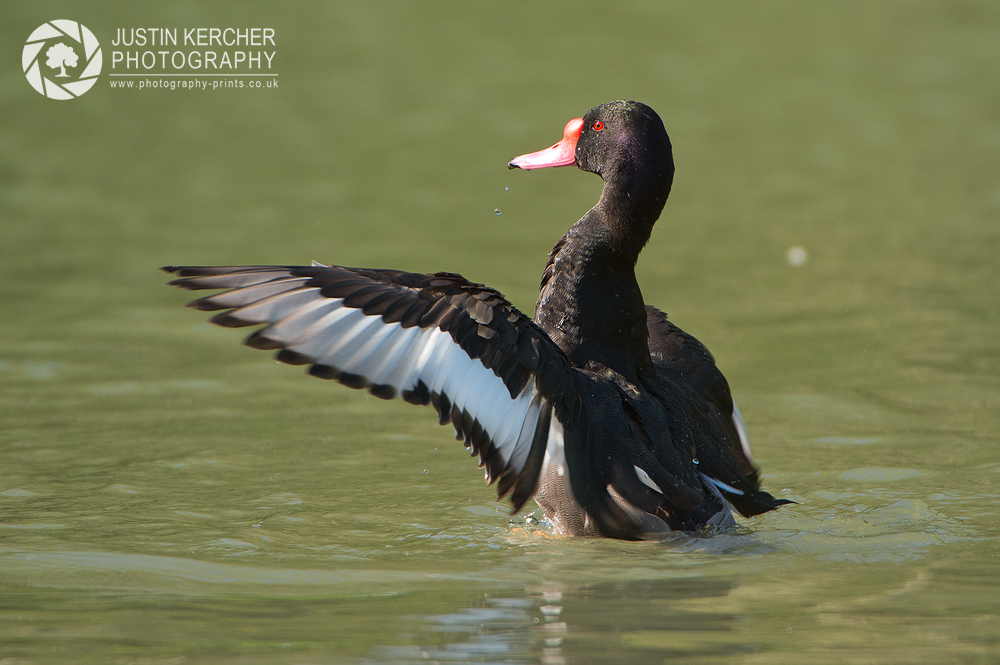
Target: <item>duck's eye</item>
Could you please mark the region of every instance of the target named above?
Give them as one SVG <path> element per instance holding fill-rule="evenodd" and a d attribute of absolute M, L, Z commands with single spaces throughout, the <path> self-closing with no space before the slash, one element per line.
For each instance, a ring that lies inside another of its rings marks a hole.
<path fill-rule="evenodd" d="M 602 121 L 598 120 L 594 122 L 592 126 L 593 130 L 597 131 L 601 131 L 603 129 L 604 125 Z"/>

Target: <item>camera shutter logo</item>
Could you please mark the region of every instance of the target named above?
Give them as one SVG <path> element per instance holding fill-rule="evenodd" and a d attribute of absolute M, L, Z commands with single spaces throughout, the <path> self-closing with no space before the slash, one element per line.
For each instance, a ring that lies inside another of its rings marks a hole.
<path fill-rule="evenodd" d="M 94 34 L 83 25 L 71 20 L 53 20 L 39 27 L 30 34 L 22 53 L 22 64 L 27 80 L 36 91 L 52 99 L 65 100 L 81 96 L 95 84 L 102 67 L 102 50 Z"/>

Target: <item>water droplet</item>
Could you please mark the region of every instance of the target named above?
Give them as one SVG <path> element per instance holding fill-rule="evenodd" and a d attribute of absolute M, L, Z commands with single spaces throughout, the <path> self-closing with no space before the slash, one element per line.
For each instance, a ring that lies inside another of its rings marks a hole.
<path fill-rule="evenodd" d="M 502 214 L 502 211 L 499 209 L 495 209 L 494 212 L 498 216 Z"/>
<path fill-rule="evenodd" d="M 423 473 L 425 475 L 429 474 L 428 473 L 428 470 L 424 470 Z"/>
<path fill-rule="evenodd" d="M 808 254 L 806 249 L 800 246 L 793 246 L 787 250 L 786 257 L 788 264 L 794 267 L 801 267 L 808 261 Z"/>
<path fill-rule="evenodd" d="M 694 458 L 693 457 L 692 462 L 694 465 L 699 465 L 700 463 L 701 462 L 697 459 L 699 458 Z"/>
<path fill-rule="evenodd" d="M 505 191 L 509 191 L 509 186 L 507 186 L 506 188 L 505 186 Z"/>

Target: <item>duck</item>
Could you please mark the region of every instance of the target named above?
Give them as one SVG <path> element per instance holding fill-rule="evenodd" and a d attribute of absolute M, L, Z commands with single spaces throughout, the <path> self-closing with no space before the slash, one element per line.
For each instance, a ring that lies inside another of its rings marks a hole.
<path fill-rule="evenodd" d="M 789 503 L 762 490 L 745 423 L 714 357 L 701 342 L 672 323 L 662 311 L 644 302 L 634 267 L 669 196 L 675 171 L 670 139 L 658 114 L 645 103 L 612 100 L 565 124 L 562 139 L 548 148 L 513 158 L 507 168 L 529 170 L 573 165 L 604 179 L 600 200 L 555 243 L 544 269 L 533 318 L 521 313 L 500 291 L 449 272 L 424 273 L 348 267 L 316 262 L 300 266 L 165 266 L 175 277 L 169 284 L 188 290 L 222 290 L 187 303 L 196 310 L 215 312 L 210 322 L 226 327 L 257 327 L 244 341 L 250 348 L 274 351 L 279 362 L 307 366 L 308 374 L 389 399 L 433 407 L 442 426 L 450 423 L 502 500 L 508 498 L 515 514 L 533 498 L 557 535 L 639 540 L 736 524 L 733 511 L 750 518 Z"/>

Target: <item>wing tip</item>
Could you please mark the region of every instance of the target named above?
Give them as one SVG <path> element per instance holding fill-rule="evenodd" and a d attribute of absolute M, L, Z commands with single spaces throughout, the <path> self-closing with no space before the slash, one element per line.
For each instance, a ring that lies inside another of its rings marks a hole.
<path fill-rule="evenodd" d="M 798 504 L 794 500 L 780 499 L 763 490 L 760 490 L 751 494 L 744 496 L 737 496 L 729 495 L 725 497 L 736 510 L 745 517 L 751 517 L 774 510 L 784 505 Z"/>
<path fill-rule="evenodd" d="M 259 330 L 250 335 L 244 340 L 244 344 L 249 347 L 260 350 L 279 350 L 284 349 L 284 345 L 280 342 L 261 334 L 263 330 Z"/>
<path fill-rule="evenodd" d="M 336 368 L 329 365 L 317 364 L 312 365 L 307 371 L 309 375 L 326 380 L 338 380 L 342 373 Z M 279 360 L 283 362 L 288 362 L 288 361 L 281 358 L 280 357 L 286 350 L 279 353 Z M 290 362 L 288 364 L 305 364 L 301 363 Z M 302 354 L 296 354 L 298 357 Z"/>
<path fill-rule="evenodd" d="M 403 390 L 401 394 L 402 398 L 408 403 L 421 406 L 430 404 L 431 400 L 431 396 L 428 387 L 422 380 L 418 380 L 416 387 L 412 390 Z"/>
<path fill-rule="evenodd" d="M 381 399 L 388 400 L 394 399 L 398 394 L 396 389 L 394 386 L 387 384 L 372 384 L 369 389 L 369 392 L 374 396 Z"/>
<path fill-rule="evenodd" d="M 312 376 L 327 380 L 335 380 L 348 388 L 357 389 L 367 389 L 373 396 L 385 400 L 392 400 L 400 394 L 397 388 L 389 384 L 371 384 L 368 379 L 361 375 L 342 371 L 330 365 L 315 363 L 306 371 Z M 288 349 L 283 349 L 275 356 L 278 360 L 287 364 L 301 365 L 313 362 L 312 358 Z"/>
<path fill-rule="evenodd" d="M 188 277 L 181 277 L 167 282 L 167 286 L 173 286 L 187 290 L 196 290 L 199 288 L 196 282 L 192 282 Z M 178 274 L 175 271 L 174 274 Z"/>
<path fill-rule="evenodd" d="M 211 301 L 210 297 L 206 298 L 202 298 L 186 303 L 186 307 L 200 311 L 217 311 L 225 309 L 232 309 L 232 307 L 223 306 Z M 179 284 L 175 282 L 170 282 L 170 284 L 187 288 L 183 282 Z"/>
<path fill-rule="evenodd" d="M 233 311 L 225 311 L 210 318 L 209 321 L 214 324 L 229 328 L 234 328 L 245 327 L 259 324 L 265 322 L 242 319 L 235 316 Z"/>
<path fill-rule="evenodd" d="M 314 362 L 314 359 L 308 356 L 286 348 L 283 348 L 276 354 L 275 359 L 279 362 L 291 365 L 305 365 Z M 318 378 L 327 378 L 323 375 Z M 336 378 L 332 376 L 330 378 Z"/>

